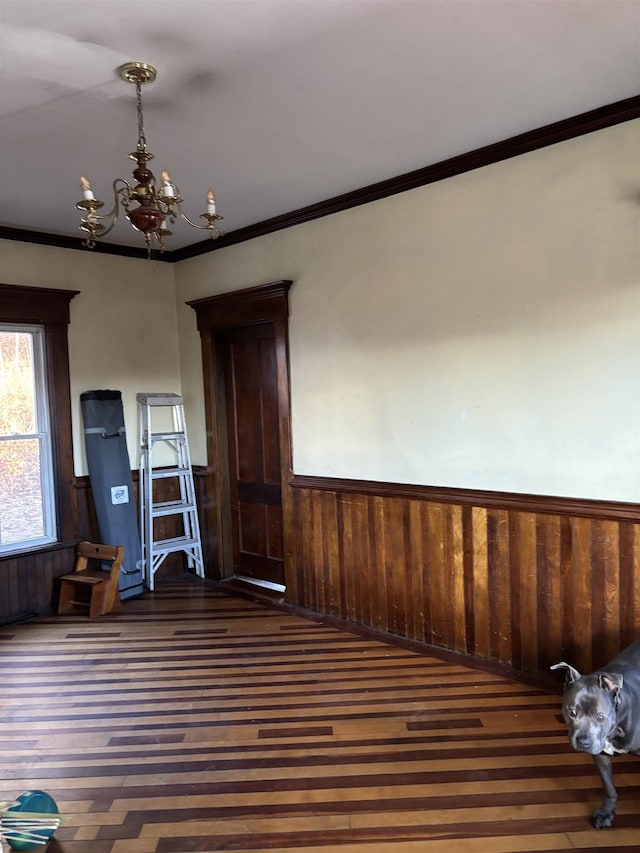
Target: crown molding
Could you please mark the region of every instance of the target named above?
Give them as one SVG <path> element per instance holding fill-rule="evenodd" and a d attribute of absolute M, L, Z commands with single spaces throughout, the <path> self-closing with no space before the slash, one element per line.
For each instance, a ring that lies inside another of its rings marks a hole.
<path fill-rule="evenodd" d="M 146 259 L 148 257 L 146 249 L 119 245 L 110 243 L 103 243 L 97 242 L 92 250 L 88 250 L 84 244 L 84 238 L 50 234 L 43 232 L 0 225 L 0 239 L 3 239 L 39 245 L 45 245 L 60 248 L 72 249 L 107 254 Z M 156 252 L 151 254 L 156 260 Z"/>
<path fill-rule="evenodd" d="M 515 136 L 420 169 L 403 174 L 224 234 L 214 241 L 205 240 L 171 251 L 151 253 L 155 260 L 174 263 L 214 251 L 400 193 L 436 182 L 549 146 L 635 119 L 640 118 L 640 94 Z M 67 237 L 22 229 L 0 226 L 0 238 L 65 248 L 86 250 L 82 238 Z M 129 257 L 147 258 L 147 249 L 97 242 L 92 251 Z"/>

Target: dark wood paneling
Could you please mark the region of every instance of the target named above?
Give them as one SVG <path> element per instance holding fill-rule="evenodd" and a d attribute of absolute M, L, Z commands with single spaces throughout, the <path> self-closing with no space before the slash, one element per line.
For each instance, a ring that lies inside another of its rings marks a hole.
<path fill-rule="evenodd" d="M 476 656 L 525 672 L 544 675 L 551 664 L 563 658 L 585 671 L 602 664 L 635 637 L 640 614 L 640 515 L 635 504 L 570 500 L 529 496 L 505 495 L 501 507 L 500 495 L 446 489 L 446 503 L 439 499 L 444 490 L 304 477 L 292 479 L 294 559 L 297 595 L 288 594 L 288 600 L 299 606 L 393 635 Z"/>
<path fill-rule="evenodd" d="M 218 555 L 219 541 L 219 531 L 216 522 L 216 496 L 215 491 L 209 487 L 214 480 L 213 472 L 207 466 L 194 466 L 193 471 L 201 534 L 201 541 L 206 577 L 212 580 L 220 580 Z"/>
<path fill-rule="evenodd" d="M 459 504 L 429 499 L 432 489 L 411 487 L 411 497 L 402 496 L 403 488 L 362 482 L 356 491 L 353 483 L 315 479 L 316 488 L 309 488 L 309 478 L 295 478 L 289 491 L 293 518 L 290 538 L 292 583 L 287 577 L 287 599 L 297 606 L 416 642 L 446 648 L 537 675 L 546 676 L 550 664 L 564 658 L 585 671 L 605 662 L 616 650 L 636 639 L 640 616 L 640 521 L 628 521 L 633 505 L 603 504 L 603 518 L 597 519 L 597 502 L 583 502 L 582 515 L 574 515 L 578 502 L 568 501 L 567 514 L 534 511 L 526 498 L 518 510 L 516 496 L 507 496 L 503 510 L 495 506 L 496 496 L 484 507 L 480 495 L 460 494 Z M 56 596 L 55 579 L 72 566 L 75 541 L 52 548 L 1 559 L 0 622 L 48 610 Z M 207 576 L 216 579 L 217 567 L 206 558 L 218 531 L 206 526 L 207 506 L 214 499 L 207 488 L 211 477 L 197 469 L 195 480 L 201 519 Z M 87 478 L 78 478 L 79 538 L 96 538 L 95 521 Z M 560 505 L 559 499 L 539 499 L 541 506 Z M 167 573 L 180 572 L 181 566 L 167 566 Z"/>
<path fill-rule="evenodd" d="M 46 612 L 52 609 L 57 601 L 57 588 L 56 579 L 73 569 L 76 542 L 71 542 L 12 556 L 6 556 L 0 559 L 0 588 L 2 592 L 0 596 L 0 624 L 16 621 L 35 614 Z"/>
<path fill-rule="evenodd" d="M 75 561 L 75 549 L 77 542 L 83 539 L 99 541 L 97 521 L 88 477 L 79 477 L 73 482 L 74 503 L 77 507 L 77 532 L 74 538 L 56 545 L 18 554 L 0 557 L 0 624 L 19 620 L 29 615 L 48 612 L 57 605 L 58 589 L 57 578 L 71 571 Z M 208 477 L 199 468 L 194 470 L 194 477 L 201 529 L 205 573 L 208 578 L 215 579 L 215 564 L 211 562 L 211 541 L 215 539 L 215 533 L 207 525 L 207 507 L 211 499 L 207 491 Z M 170 575 L 182 574 L 185 570 L 184 554 L 168 555 L 157 576 L 158 582 Z M 168 517 L 157 519 L 159 526 L 157 534 L 161 539 L 181 534 L 178 520 Z M 156 484 L 158 501 L 171 499 L 171 481 L 161 479 Z M 138 471 L 133 471 L 132 475 L 134 490 L 133 500 L 137 503 Z"/>
<path fill-rule="evenodd" d="M 462 506 L 513 509 L 554 515 L 584 517 L 600 519 L 627 520 L 634 522 L 640 521 L 640 505 L 636 503 L 592 500 L 552 496 L 445 487 L 441 487 L 362 480 L 356 480 L 296 475 L 290 482 L 295 487 L 362 495 L 383 495 L 423 500 L 446 504 L 458 504 Z"/>

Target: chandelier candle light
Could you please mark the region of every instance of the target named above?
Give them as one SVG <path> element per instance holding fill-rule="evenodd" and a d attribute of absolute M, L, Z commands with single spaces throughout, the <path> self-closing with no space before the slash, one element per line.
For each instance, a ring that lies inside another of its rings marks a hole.
<path fill-rule="evenodd" d="M 167 171 L 162 171 L 160 187 L 156 187 L 156 179 L 146 164 L 155 156 L 148 151 L 144 131 L 141 86 L 156 79 L 157 71 L 153 66 L 140 62 L 129 62 L 117 69 L 120 77 L 136 86 L 137 102 L 138 134 L 136 150 L 128 155 L 137 164 L 132 173 L 136 181 L 135 187 L 123 178 L 117 178 L 113 181 L 114 205 L 108 214 L 97 213 L 105 204 L 96 198 L 86 177 L 81 177 L 82 200 L 76 203 L 76 208 L 84 212 L 79 229 L 89 234 L 83 245 L 93 249 L 96 240 L 108 234 L 116 224 L 121 206 L 133 227 L 143 233 L 149 254 L 154 236 L 161 252 L 165 250 L 165 239 L 173 233 L 166 225 L 175 223 L 178 215 L 190 225 L 197 229 L 208 230 L 213 240 L 221 235 L 216 223 L 223 218 L 217 213 L 214 192 L 210 189 L 207 194 L 207 211 L 199 216 L 206 224 L 198 224 L 187 217 L 182 208 L 182 198 L 178 187 L 171 179 Z"/>

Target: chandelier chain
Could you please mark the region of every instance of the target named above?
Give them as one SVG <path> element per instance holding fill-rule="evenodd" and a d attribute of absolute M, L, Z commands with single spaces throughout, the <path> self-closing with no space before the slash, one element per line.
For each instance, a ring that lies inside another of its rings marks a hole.
<path fill-rule="evenodd" d="M 136 81 L 137 119 L 138 117 L 138 136 L 137 151 L 147 152 L 147 147 L 144 126 L 142 103 L 141 86 L 140 82 Z"/>

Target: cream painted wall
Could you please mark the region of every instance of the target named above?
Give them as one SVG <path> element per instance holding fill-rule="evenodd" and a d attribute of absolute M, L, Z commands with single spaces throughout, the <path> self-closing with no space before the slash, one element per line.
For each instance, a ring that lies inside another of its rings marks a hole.
<path fill-rule="evenodd" d="M 175 270 L 182 382 L 195 462 L 206 462 L 200 345 L 193 311 L 183 304 L 187 300 L 285 278 L 292 279 L 290 328 L 294 470 L 303 474 L 639 502 L 640 498 L 640 123 L 636 120 L 432 185 L 183 262 Z"/>
<path fill-rule="evenodd" d="M 74 467 L 79 476 L 87 473 L 80 399 L 82 391 L 107 388 L 122 391 L 127 442 L 132 468 L 137 467 L 137 418 L 136 393 L 142 391 L 173 391 L 180 394 L 173 266 L 164 263 L 5 241 L 0 241 L 0 279 L 5 283 L 76 290 L 82 291 L 70 302 L 69 348 L 74 445 Z"/>
<path fill-rule="evenodd" d="M 207 463 L 200 344 L 194 313 L 184 301 L 285 278 L 293 279 L 290 327 L 294 468 L 296 473 L 639 502 L 640 496 L 640 120 L 595 133 L 413 191 L 173 265 L 0 240 L 1 281 L 81 290 L 71 304 L 70 353 L 76 473 L 86 474 L 79 396 L 83 390 L 108 387 L 122 390 L 132 468 L 136 466 L 136 392 L 144 390 L 181 391 L 185 399 L 194 464 Z"/>

